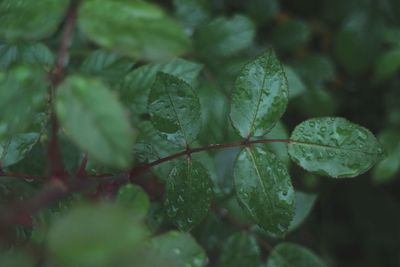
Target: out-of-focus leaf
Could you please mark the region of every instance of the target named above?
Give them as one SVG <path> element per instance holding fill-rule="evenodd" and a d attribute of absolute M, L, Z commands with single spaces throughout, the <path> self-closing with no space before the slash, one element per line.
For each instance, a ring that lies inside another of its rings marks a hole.
<path fill-rule="evenodd" d="M 207 11 L 204 4 L 204 0 L 172 0 L 175 7 L 176 14 L 180 20 L 184 23 L 186 31 L 191 35 L 195 29 L 204 23 L 208 21 L 210 16 Z"/>
<path fill-rule="evenodd" d="M 190 234 L 175 231 L 171 231 L 164 234 L 155 237 L 151 239 L 151 246 L 159 255 L 168 259 L 172 259 L 176 263 L 176 267 L 202 267 L 206 265 L 208 260 L 204 250 L 199 246 L 195 240 Z"/>
<path fill-rule="evenodd" d="M 65 80 L 59 88 L 56 100 L 56 109 L 58 118 L 66 133 L 76 145 L 84 151 L 88 153 L 90 158 L 109 166 L 121 169 L 125 169 L 129 167 L 131 162 L 133 146 L 135 138 L 135 133 L 130 126 L 127 115 L 117 98 L 100 80 L 78 76 L 71 76 Z"/>
<path fill-rule="evenodd" d="M 109 266 L 119 258 L 131 253 L 146 240 L 148 234 L 145 226 L 140 223 L 138 218 L 132 215 L 132 213 L 117 205 L 105 204 L 104 203 L 97 206 L 91 205 L 85 205 L 76 207 L 72 209 L 66 214 L 54 222 L 49 231 L 47 241 L 47 245 L 50 257 L 57 263 L 67 266 L 93 267 L 98 266 Z"/>
<path fill-rule="evenodd" d="M 236 15 L 229 19 L 222 17 L 217 18 L 205 25 L 199 28 L 195 35 L 196 48 L 203 57 L 207 60 L 215 60 L 215 58 L 228 57 L 250 46 L 255 35 L 255 26 L 251 20 L 244 16 L 240 15 Z"/>
<path fill-rule="evenodd" d="M 114 53 L 109 52 L 105 50 L 96 50 L 88 55 L 88 56 L 83 62 L 80 69 L 83 73 L 96 76 L 106 81 L 111 83 L 120 82 L 130 69 L 133 67 L 134 63 L 127 59 L 122 58 L 122 57 Z"/>
<path fill-rule="evenodd" d="M 307 120 L 298 125 L 292 133 L 290 138 L 289 149 L 289 154 L 293 161 L 308 171 L 336 178 L 355 177 L 365 172 L 373 166 L 383 155 L 383 149 L 373 134 L 367 129 L 351 122 L 343 118 L 335 117 L 322 117 Z"/>
<path fill-rule="evenodd" d="M 26 0 L 4 0 L 0 2 L 0 25 L 2 25 L 0 29 L 0 38 L 10 41 L 21 40 L 37 40 L 42 39 L 52 34 L 56 31 L 66 12 L 69 5 L 69 0 L 42 0 L 38 1 Z"/>
<path fill-rule="evenodd" d="M 317 198 L 316 194 L 312 194 L 299 191 L 296 190 L 295 195 L 296 193 L 296 198 L 295 205 L 296 203 L 295 214 L 293 220 L 292 220 L 288 231 L 292 231 L 299 227 L 306 219 L 307 217 L 310 213 L 312 209 Z"/>
<path fill-rule="evenodd" d="M 4 141 L 3 138 L 12 136 L 14 134 L 20 133 L 26 130 L 32 123 L 37 112 L 46 104 L 47 84 L 45 74 L 40 70 L 25 66 L 19 66 L 7 72 L 0 72 L 0 142 Z"/>
<path fill-rule="evenodd" d="M 238 232 L 229 237 L 229 238 L 224 244 L 220 255 L 217 267 L 232 267 L 255 266 L 260 266 L 261 262 L 260 254 L 260 250 L 257 242 L 254 236 L 248 233 L 242 232 Z"/>
<path fill-rule="evenodd" d="M 374 167 L 372 174 L 372 179 L 377 183 L 385 183 L 391 181 L 400 170 L 400 131 L 393 129 L 387 129 L 380 133 L 378 137 L 387 154 L 385 158 Z"/>
<path fill-rule="evenodd" d="M 375 68 L 374 78 L 379 81 L 387 80 L 388 79 L 393 77 L 399 71 L 400 67 L 400 49 L 394 49 L 392 50 L 383 52 L 378 58 Z"/>
<path fill-rule="evenodd" d="M 289 94 L 289 99 L 293 99 L 302 94 L 306 91 L 306 87 L 302 80 L 292 68 L 288 66 L 284 66 L 284 71 L 288 82 Z"/>
<path fill-rule="evenodd" d="M 116 198 L 116 203 L 126 208 L 134 215 L 139 218 L 144 218 L 148 212 L 150 205 L 150 201 L 148 196 L 144 190 L 140 187 L 136 185 L 132 184 L 128 184 L 121 187 L 118 191 Z"/>
<path fill-rule="evenodd" d="M 273 249 L 267 261 L 266 267 L 325 267 L 327 266 L 315 253 L 308 249 L 298 245 L 290 243 L 281 243 Z"/>
<path fill-rule="evenodd" d="M 283 51 L 290 51 L 294 49 L 297 49 L 301 47 L 306 45 L 310 38 L 311 33 L 309 27 L 306 22 L 300 20 L 290 19 L 279 24 L 275 27 L 272 34 L 272 40 L 274 45 L 278 50 Z"/>
<path fill-rule="evenodd" d="M 92 40 L 103 47 L 112 49 L 125 55 L 140 59 L 153 60 L 164 60 L 183 53 L 187 51 L 190 47 L 190 41 L 176 21 L 170 18 L 157 6 L 147 2 L 141 1 L 122 1 L 104 0 L 100 2 L 99 0 L 87 0 L 82 3 L 78 17 L 80 30 L 84 33 Z"/>
<path fill-rule="evenodd" d="M 35 43 L 31 44 L 0 44 L 0 69 L 6 69 L 16 63 L 20 63 L 32 65 L 38 65 L 46 69 L 50 67 L 54 64 L 55 58 L 53 54 L 45 44 L 41 43 Z"/>

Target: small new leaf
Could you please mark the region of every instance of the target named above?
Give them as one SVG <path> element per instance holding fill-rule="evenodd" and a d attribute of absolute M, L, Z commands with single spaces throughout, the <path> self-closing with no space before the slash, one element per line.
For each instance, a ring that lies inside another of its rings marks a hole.
<path fill-rule="evenodd" d="M 251 148 L 246 148 L 241 151 L 236 160 L 234 168 L 234 179 L 238 200 L 241 205 L 255 222 L 266 231 L 271 234 L 277 236 L 283 236 L 286 232 L 294 215 L 295 203 L 295 194 L 291 182 L 290 177 L 284 165 L 273 153 L 262 147 L 255 147 Z"/>
<path fill-rule="evenodd" d="M 307 120 L 298 125 L 292 133 L 289 148 L 289 154 L 293 161 L 306 170 L 311 172 L 336 178 L 353 177 L 357 176 L 365 172 L 373 166 L 383 155 L 383 149 L 373 134 L 367 129 L 351 122 L 343 118 L 335 117 L 322 117 Z"/>
<path fill-rule="evenodd" d="M 233 125 L 240 135 L 245 138 L 252 136 L 261 136 L 265 134 L 270 130 L 283 114 L 286 108 L 288 101 L 288 83 L 283 68 L 272 49 L 269 49 L 262 55 L 257 58 L 253 61 L 245 65 L 241 73 L 235 83 L 235 87 L 232 94 L 231 110 L 230 117 Z"/>

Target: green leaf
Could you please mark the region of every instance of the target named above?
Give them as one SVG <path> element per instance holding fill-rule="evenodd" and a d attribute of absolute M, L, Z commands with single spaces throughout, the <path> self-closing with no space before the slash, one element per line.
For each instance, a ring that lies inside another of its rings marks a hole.
<path fill-rule="evenodd" d="M 252 44 L 255 34 L 255 24 L 248 18 L 241 15 L 236 15 L 229 19 L 222 17 L 217 18 L 205 25 L 199 28 L 195 35 L 196 47 L 200 54 L 208 60 L 211 59 L 231 56 L 243 50 Z"/>
<path fill-rule="evenodd" d="M 268 22 L 275 18 L 279 11 L 279 1 L 277 0 L 253 0 L 251 4 L 248 4 L 244 2 L 242 2 L 246 11 L 251 18 L 261 25 L 264 23 Z"/>
<path fill-rule="evenodd" d="M 80 68 L 81 71 L 86 74 L 97 76 L 107 82 L 114 83 L 119 82 L 128 72 L 132 68 L 134 64 L 132 61 L 125 59 L 118 55 L 114 53 L 109 52 L 105 50 L 99 49 L 89 54 L 82 64 Z"/>
<path fill-rule="evenodd" d="M 301 79 L 297 74 L 292 68 L 288 66 L 284 66 L 285 75 L 286 75 L 288 82 L 289 94 L 289 98 L 292 99 L 298 96 L 303 94 L 306 90 L 306 86 L 305 85 Z"/>
<path fill-rule="evenodd" d="M 261 263 L 260 252 L 257 241 L 254 236 L 248 233 L 244 232 L 239 232 L 230 236 L 226 242 L 224 242 L 217 266 L 220 267 L 227 267 L 260 266 Z"/>
<path fill-rule="evenodd" d="M 205 7 L 203 0 L 173 0 L 173 2 L 176 12 L 177 17 L 182 21 L 185 26 L 185 30 L 191 34 L 192 34 L 194 30 L 209 19 L 209 15 Z"/>
<path fill-rule="evenodd" d="M 2 168 L 7 167 L 16 163 L 23 159 L 27 153 L 29 153 L 33 147 L 39 139 L 40 135 L 37 133 L 26 133 L 24 134 L 19 134 L 11 137 L 0 144 L 0 164 Z"/>
<path fill-rule="evenodd" d="M 163 11 L 155 5 L 143 1 L 109 0 L 88 0 L 82 3 L 79 13 L 78 22 L 80 30 L 96 43 L 106 48 L 109 48 L 131 57 L 139 59 L 154 60 L 164 60 L 183 53 L 189 49 L 190 45 L 190 41 L 181 28 L 175 21 L 165 15 Z"/>
<path fill-rule="evenodd" d="M 79 206 L 69 210 L 67 214 L 56 220 L 49 230 L 47 241 L 48 250 L 51 258 L 57 263 L 63 266 L 79 266 L 84 267 L 107 266 L 111 266 L 111 263 L 120 257 L 129 254 L 144 241 L 148 234 L 145 226 L 140 223 L 138 218 L 120 206 L 103 203 L 97 206 L 89 205 Z"/>
<path fill-rule="evenodd" d="M 126 106 L 128 106 L 134 114 L 143 114 L 148 112 L 147 107 L 148 97 L 152 83 L 154 82 L 158 72 L 164 72 L 175 76 L 194 86 L 197 78 L 203 66 L 197 63 L 178 58 L 177 58 L 165 63 L 154 63 L 145 65 L 135 69 L 127 75 L 122 83 L 120 90 L 122 98 Z"/>
<path fill-rule="evenodd" d="M 29 254 L 21 252 L 22 251 L 14 252 L 6 252 L 2 251 L 0 254 L 0 266 L 15 267 L 32 267 L 36 266 L 36 264 L 33 258 Z"/>
<path fill-rule="evenodd" d="M 116 203 L 130 210 L 132 214 L 133 214 L 140 218 L 144 218 L 147 214 L 149 210 L 150 206 L 150 200 L 148 196 L 144 190 L 140 187 L 136 185 L 132 184 L 128 184 L 121 187 L 118 191 L 116 197 Z"/>
<path fill-rule="evenodd" d="M 53 54 L 45 44 L 41 43 L 35 43 L 31 44 L 30 43 L 26 44 L 0 44 L 0 69 L 6 69 L 13 64 L 18 63 L 33 65 L 38 65 L 44 68 L 44 69 L 48 69 L 54 64 L 55 58 Z"/>
<path fill-rule="evenodd" d="M 374 62 L 378 50 L 379 52 L 379 36 L 382 30 L 382 27 L 366 14 L 362 12 L 358 12 L 353 14 L 346 20 L 340 31 L 338 31 L 335 38 L 334 47 L 336 57 L 339 62 L 349 74 L 355 76 L 363 74 L 369 69 Z"/>
<path fill-rule="evenodd" d="M 393 129 L 385 129 L 379 136 L 379 140 L 387 153 L 387 156 L 375 166 L 372 173 L 372 180 L 378 183 L 383 183 L 391 181 L 394 178 L 396 178 L 396 174 L 400 172 L 400 131 Z"/>
<path fill-rule="evenodd" d="M 294 69 L 307 84 L 315 86 L 322 86 L 322 82 L 323 83 L 335 80 L 335 68 L 333 63 L 331 59 L 325 55 L 317 54 L 312 54 L 301 58 L 301 59 L 297 60 L 292 64 Z"/>
<path fill-rule="evenodd" d="M 317 198 L 316 194 L 305 193 L 300 191 L 296 190 L 295 195 L 296 195 L 296 199 L 295 204 L 296 202 L 295 214 L 293 219 L 289 227 L 289 231 L 292 231 L 299 227 L 305 220 L 310 213 L 312 209 Z"/>
<path fill-rule="evenodd" d="M 250 63 L 246 64 L 236 82 L 232 95 L 231 110 L 230 117 L 233 125 L 242 137 L 247 138 L 251 136 L 260 136 L 265 134 L 270 130 L 283 114 L 286 108 L 288 101 L 288 83 L 284 71 L 273 50 L 270 49 Z"/>
<path fill-rule="evenodd" d="M 17 1 L 13 0 L 4 0 L 0 2 L 0 25 L 2 25 L 0 29 L 0 38 L 10 41 L 21 40 L 37 40 L 42 39 L 52 34 L 56 31 L 66 12 L 69 5 L 69 0 L 60 0 L 56 1 L 52 0 L 43 0 L 39 1 L 27 0 L 21 0 Z"/>
<path fill-rule="evenodd" d="M 205 251 L 200 247 L 192 236 L 188 234 L 175 231 L 171 231 L 164 234 L 155 237 L 151 239 L 151 246 L 156 250 L 157 254 L 168 259 L 172 259 L 176 263 L 175 267 L 199 267 L 206 266 L 208 260 Z"/>
<path fill-rule="evenodd" d="M 272 39 L 274 46 L 280 51 L 285 51 L 285 52 L 300 48 L 306 45 L 310 38 L 311 32 L 308 24 L 302 20 L 292 19 L 288 19 L 283 22 L 278 24 L 274 29 L 272 33 Z"/>
<path fill-rule="evenodd" d="M 166 186 L 166 198 L 165 202 L 168 217 L 182 230 L 187 231 L 197 224 L 207 215 L 211 202 L 213 194 L 212 189 L 212 183 L 207 169 L 199 163 L 188 158 L 184 161 L 180 161 L 172 170 L 168 178 Z"/>
<path fill-rule="evenodd" d="M 274 152 L 278 159 L 282 161 L 288 168 L 290 161 L 290 159 L 288 153 L 288 144 L 285 142 L 272 142 L 266 144 L 269 149 L 273 152 Z M 278 121 L 268 134 L 267 133 L 266 138 L 271 139 L 289 139 L 289 134 L 284 124 L 280 121 Z"/>
<path fill-rule="evenodd" d="M 239 202 L 257 224 L 269 233 L 278 236 L 283 236 L 286 232 L 293 217 L 295 205 L 295 196 L 289 175 L 283 163 L 279 161 L 273 153 L 262 147 L 254 147 L 252 148 L 246 148 L 241 151 L 236 160 L 234 170 L 234 179 L 237 195 Z"/>
<path fill-rule="evenodd" d="M 71 76 L 65 80 L 63 84 L 58 88 L 58 92 L 56 100 L 56 112 L 62 126 L 65 130 L 67 134 L 77 146 L 88 153 L 90 158 L 109 166 L 122 169 L 126 169 L 130 166 L 135 135 L 129 123 L 127 115 L 117 98 L 102 82 L 96 79 L 86 78 L 79 76 Z"/>
<path fill-rule="evenodd" d="M 310 250 L 301 246 L 295 244 L 289 243 L 281 243 L 273 249 L 269 257 L 267 262 L 266 267 L 326 267 L 326 264 L 316 255 Z"/>
<path fill-rule="evenodd" d="M 155 81 L 152 86 L 148 101 L 148 108 L 154 127 L 168 140 L 181 146 L 185 147 L 194 141 L 197 137 L 200 131 L 201 125 L 201 116 L 200 103 L 196 94 L 189 84 L 182 80 L 174 76 L 160 72 L 157 76 Z"/>
<path fill-rule="evenodd" d="M 40 108 L 45 106 L 46 102 L 47 88 L 47 81 L 44 73 L 37 69 L 25 66 L 19 66 L 7 72 L 0 72 L 0 143 L 4 137 L 9 137 L 15 134 L 25 131 L 31 124 Z"/>
<path fill-rule="evenodd" d="M 289 148 L 289 154 L 294 162 L 306 170 L 311 172 L 336 178 L 353 177 L 357 176 L 365 172 L 373 166 L 383 156 L 383 150 L 373 134 L 367 129 L 351 122 L 343 118 L 333 117 L 322 117 L 307 120 L 298 125 L 292 133 Z"/>
<path fill-rule="evenodd" d="M 381 81 L 389 79 L 396 75 L 400 68 L 400 50 L 399 48 L 383 52 L 378 58 L 376 63 L 375 68 L 374 78 L 379 81 Z"/>

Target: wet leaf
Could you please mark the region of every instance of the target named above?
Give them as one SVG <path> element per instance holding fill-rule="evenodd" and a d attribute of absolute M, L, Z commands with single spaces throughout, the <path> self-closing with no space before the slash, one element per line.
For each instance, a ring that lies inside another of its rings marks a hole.
<path fill-rule="evenodd" d="M 38 1 L 26 0 L 4 0 L 0 2 L 0 25 L 3 25 L 0 29 L 0 38 L 10 41 L 23 40 L 37 40 L 42 39 L 52 34 L 56 31 L 66 12 L 69 5 L 69 0 L 60 0 L 56 1 L 52 0 L 42 0 Z"/>
<path fill-rule="evenodd" d="M 266 134 L 274 125 L 279 119 L 285 111 L 288 100 L 288 83 L 286 79 L 284 71 L 273 50 L 270 49 L 250 63 L 246 64 L 236 81 L 232 95 L 231 110 L 230 117 L 233 125 L 240 135 L 245 138 L 252 136 L 260 136 Z"/>
<path fill-rule="evenodd" d="M 16 163 L 23 159 L 27 153 L 29 153 L 38 140 L 40 135 L 37 133 L 27 133 L 23 134 L 19 134 L 11 137 L 0 144 L 0 164 L 2 168 L 7 167 Z"/>
<path fill-rule="evenodd" d="M 135 138 L 135 133 L 130 126 L 127 115 L 117 98 L 100 80 L 78 76 L 69 76 L 58 89 L 56 101 L 56 108 L 58 119 L 69 137 L 79 148 L 88 153 L 90 158 L 109 166 L 121 169 L 125 169 L 129 167 L 131 162 L 133 146 Z"/>
<path fill-rule="evenodd" d="M 230 236 L 223 245 L 221 253 L 219 257 L 218 267 L 232 267 L 255 266 L 260 266 L 261 262 L 260 254 L 260 250 L 257 242 L 254 236 L 248 233 L 243 232 L 239 232 Z"/>
<path fill-rule="evenodd" d="M 267 232 L 277 236 L 283 236 L 286 232 L 293 217 L 295 205 L 295 196 L 289 175 L 283 163 L 279 161 L 273 153 L 262 147 L 254 147 L 252 148 L 246 148 L 241 151 L 236 160 L 234 168 L 234 179 L 237 195 L 239 202 L 255 222 Z"/>
<path fill-rule="evenodd" d="M 142 1 L 103 0 L 100 5 L 99 0 L 88 0 L 82 3 L 79 14 L 79 29 L 92 40 L 101 46 L 112 49 L 128 56 L 139 59 L 154 60 L 164 60 L 183 53 L 189 49 L 190 45 L 190 41 L 176 21 L 167 16 L 158 6 Z"/>
<path fill-rule="evenodd" d="M 308 249 L 298 245 L 290 243 L 281 243 L 273 249 L 267 261 L 266 267 L 326 267 L 327 265 L 316 255 Z"/>
<path fill-rule="evenodd" d="M 151 239 L 151 245 L 160 256 L 165 258 L 174 260 L 176 267 L 199 267 L 206 266 L 207 262 L 207 256 L 203 248 L 199 246 L 194 238 L 189 234 L 175 231 L 171 231 L 164 234 L 155 237 Z"/>
<path fill-rule="evenodd" d="M 374 135 L 367 129 L 351 122 L 343 118 L 335 117 L 322 117 L 307 120 L 298 125 L 292 133 L 289 148 L 289 154 L 293 161 L 308 171 L 337 178 L 354 177 L 365 172 L 373 166 L 383 155 L 383 150 Z"/>
<path fill-rule="evenodd" d="M 199 163 L 190 159 L 187 159 L 178 163 L 172 170 L 168 178 L 166 186 L 166 194 L 165 205 L 167 209 L 167 216 L 182 230 L 189 230 L 203 219 L 207 215 L 211 202 L 213 193 L 212 190 L 212 183 L 207 169 Z"/>
<path fill-rule="evenodd" d="M 157 77 L 151 89 L 148 101 L 148 107 L 152 122 L 155 128 L 168 140 L 183 147 L 185 147 L 196 139 L 201 127 L 201 116 L 200 103 L 196 94 L 189 84 L 174 76 L 160 72 Z"/>

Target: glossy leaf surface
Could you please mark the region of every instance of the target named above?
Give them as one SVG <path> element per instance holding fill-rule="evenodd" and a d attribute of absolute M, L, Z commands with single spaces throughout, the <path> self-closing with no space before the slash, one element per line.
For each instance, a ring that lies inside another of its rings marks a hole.
<path fill-rule="evenodd" d="M 190 41 L 184 33 L 182 28 L 173 20 L 165 15 L 161 8 L 155 5 L 142 1 L 135 1 L 89 0 L 82 3 L 79 14 L 79 28 L 92 40 L 103 47 L 115 50 L 125 55 L 135 58 L 150 60 L 164 60 L 183 53 L 189 49 L 190 45 Z"/>
<path fill-rule="evenodd" d="M 47 46 L 42 43 L 30 43 L 28 44 L 0 44 L 0 69 L 5 69 L 17 63 L 22 64 L 38 65 L 46 69 L 52 66 L 55 60 L 54 55 Z"/>
<path fill-rule="evenodd" d="M 184 147 L 194 141 L 199 133 L 201 125 L 201 116 L 200 103 L 196 94 L 189 84 L 174 76 L 163 73 L 159 73 L 151 89 L 148 101 L 148 109 L 154 126 L 167 140 Z"/>
<path fill-rule="evenodd" d="M 173 168 L 168 178 L 166 186 L 166 197 L 165 204 L 168 217 L 182 230 L 189 230 L 203 219 L 208 212 L 211 202 L 213 194 L 212 189 L 212 183 L 207 169 L 199 163 L 190 159 L 186 159 L 185 161 L 182 161 Z"/>
<path fill-rule="evenodd" d="M 80 76 L 70 76 L 58 89 L 58 93 L 56 101 L 56 111 L 61 124 L 67 134 L 79 148 L 89 153 L 89 157 L 104 164 L 112 167 L 124 169 L 129 167 L 132 155 L 131 155 L 135 138 L 135 134 L 129 123 L 127 115 L 117 98 L 102 82 L 96 79 L 85 78 Z"/>
<path fill-rule="evenodd" d="M 234 168 L 234 179 L 237 195 L 239 202 L 257 224 L 266 231 L 274 235 L 283 236 L 287 230 L 294 214 L 295 202 L 294 204 L 295 196 L 289 175 L 283 163 L 271 152 L 261 147 L 257 147 L 250 148 L 246 148 L 241 151 L 236 160 Z"/>
<path fill-rule="evenodd" d="M 285 111 L 288 100 L 288 83 L 286 79 L 284 71 L 273 50 L 270 49 L 250 63 L 246 64 L 235 83 L 235 87 L 232 94 L 231 110 L 230 117 L 233 125 L 242 137 L 246 138 L 250 136 L 259 136 L 263 135 L 269 131 L 279 119 Z"/>
<path fill-rule="evenodd" d="M 298 125 L 292 133 L 289 148 L 289 155 L 295 162 L 306 170 L 320 174 L 337 178 L 350 177 L 354 177 L 365 172 L 375 164 L 383 155 L 383 150 L 374 135 L 367 129 L 342 118 L 336 117 L 322 117 L 307 120 Z"/>
<path fill-rule="evenodd" d="M 316 255 L 308 249 L 298 245 L 290 243 L 281 243 L 273 249 L 267 261 L 266 267 L 326 267 L 327 265 Z"/>
<path fill-rule="evenodd" d="M 10 41 L 21 40 L 38 40 L 50 35 L 56 31 L 66 12 L 69 5 L 69 0 L 42 0 L 38 1 L 30 0 L 4 0 L 0 2 L 0 25 L 3 25 L 0 29 L 0 35 L 1 39 L 5 39 Z"/>

